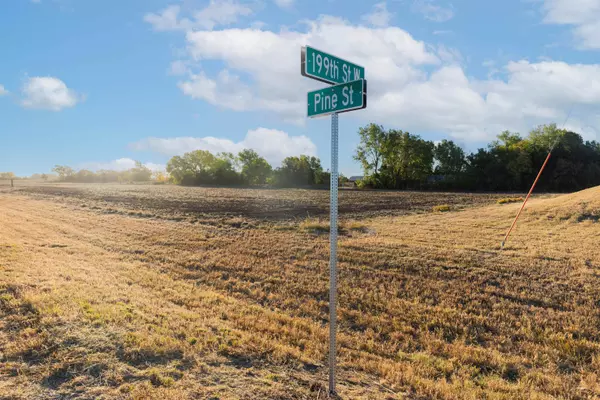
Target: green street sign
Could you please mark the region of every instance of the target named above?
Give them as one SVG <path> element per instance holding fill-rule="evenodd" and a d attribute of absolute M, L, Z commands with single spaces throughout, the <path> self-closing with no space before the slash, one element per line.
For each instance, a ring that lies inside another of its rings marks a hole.
<path fill-rule="evenodd" d="M 354 81 L 324 88 L 319 90 L 308 92 L 307 113 L 308 117 L 314 117 L 337 113 L 341 113 L 366 108 L 367 104 L 367 81 L 363 79 L 359 79 Z"/>
<path fill-rule="evenodd" d="M 361 79 L 365 79 L 365 69 L 362 67 L 308 46 L 304 46 L 301 51 L 301 75 L 327 83 L 334 84 L 346 83 Z"/>

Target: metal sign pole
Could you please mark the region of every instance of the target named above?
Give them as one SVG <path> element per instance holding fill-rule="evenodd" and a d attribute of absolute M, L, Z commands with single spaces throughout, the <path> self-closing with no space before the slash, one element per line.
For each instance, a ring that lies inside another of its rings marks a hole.
<path fill-rule="evenodd" d="M 362 67 L 308 46 L 303 46 L 301 50 L 301 74 L 306 77 L 334 85 L 307 93 L 307 118 L 331 114 L 331 161 L 330 184 L 330 294 L 329 298 L 330 320 L 329 368 L 329 393 L 335 395 L 336 331 L 337 265 L 338 209 L 338 123 L 339 113 L 367 108 L 367 81 L 365 77 L 365 69 Z"/>
<path fill-rule="evenodd" d="M 330 320 L 329 368 L 329 390 L 330 394 L 335 394 L 336 333 L 336 312 L 337 282 L 337 247 L 338 225 L 338 118 L 338 114 L 334 113 L 331 117 L 331 163 L 330 186 L 330 291 L 329 298 Z"/>

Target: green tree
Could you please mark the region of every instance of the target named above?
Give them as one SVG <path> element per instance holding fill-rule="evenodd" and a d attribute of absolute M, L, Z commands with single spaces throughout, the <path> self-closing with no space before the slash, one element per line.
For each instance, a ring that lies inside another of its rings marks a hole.
<path fill-rule="evenodd" d="M 497 136 L 498 140 L 491 143 L 491 147 L 495 148 L 499 148 L 509 150 L 523 141 L 523 140 L 519 133 L 515 133 L 508 131 L 504 131 Z"/>
<path fill-rule="evenodd" d="M 415 183 L 425 181 L 432 172 L 434 156 L 434 144 L 430 141 L 423 140 L 419 136 L 398 130 L 385 131 L 380 125 L 371 124 L 359 129 L 360 143 L 353 158 L 360 162 L 365 174 L 362 184 L 366 186 L 397 188 L 406 187 Z"/>
<path fill-rule="evenodd" d="M 506 177 L 506 169 L 492 151 L 488 149 L 480 148 L 478 151 L 467 156 L 467 170 L 466 175 L 469 183 L 468 186 L 470 189 L 485 190 L 502 190 Z"/>
<path fill-rule="evenodd" d="M 57 165 L 51 170 L 56 173 L 61 181 L 66 181 L 71 180 L 75 173 L 75 172 L 71 167 L 59 165 Z"/>
<path fill-rule="evenodd" d="M 412 183 L 424 181 L 432 172 L 434 157 L 434 146 L 433 142 L 421 139 L 420 136 L 411 134 L 400 130 L 390 130 L 384 143 L 383 150 L 383 159 L 382 173 L 385 177 L 384 181 L 387 182 L 388 187 L 396 188 L 407 187 Z"/>
<path fill-rule="evenodd" d="M 185 153 L 183 157 L 175 156 L 167 163 L 167 170 L 172 176 L 176 183 L 180 183 L 189 185 L 200 184 L 212 184 L 212 175 L 210 171 L 211 167 L 215 164 L 215 156 L 210 153 L 210 152 L 202 150 L 197 150 L 191 152 Z"/>
<path fill-rule="evenodd" d="M 237 158 L 231 153 L 220 153 L 212 160 L 212 164 L 207 168 L 210 175 L 209 181 L 213 184 L 220 185 L 234 185 L 240 183 L 240 176 L 236 170 L 236 166 L 238 162 Z"/>
<path fill-rule="evenodd" d="M 215 164 L 215 156 L 208 151 L 202 150 L 198 150 L 187 153 L 185 153 L 183 158 L 184 158 L 187 167 L 194 175 L 196 180 L 200 181 L 202 183 L 209 183 L 211 179 L 210 178 L 210 171 L 211 167 Z"/>
<path fill-rule="evenodd" d="M 238 184 L 240 181 L 240 177 L 236 170 L 237 159 L 232 153 L 221 153 L 216 156 L 207 151 L 201 150 L 198 150 L 183 154 L 183 157 L 177 156 L 171 158 L 167 164 L 167 171 L 176 183 L 188 185 L 200 185 L 204 184 L 215 185 L 227 185 Z"/>
<path fill-rule="evenodd" d="M 308 158 L 308 162 L 310 173 L 310 184 L 316 184 L 320 185 L 323 184 L 328 183 L 330 174 L 323 171 L 320 159 L 316 157 L 312 156 Z M 302 158 L 307 156 L 301 156 Z"/>
<path fill-rule="evenodd" d="M 0 172 L 0 179 L 3 179 L 8 180 L 13 179 L 16 177 L 14 173 L 12 172 Z"/>
<path fill-rule="evenodd" d="M 282 166 L 275 171 L 272 182 L 277 186 L 292 187 L 305 186 L 324 183 L 325 177 L 319 158 L 303 155 L 297 157 L 288 157 L 282 161 Z"/>
<path fill-rule="evenodd" d="M 584 142 L 579 134 L 558 129 L 555 124 L 540 126 L 532 130 L 524 140 L 519 134 L 506 131 L 501 133 L 496 140 L 489 145 L 487 150 L 482 149 L 468 157 L 468 176 L 471 189 L 494 190 L 510 190 L 527 191 L 531 185 L 548 154 L 549 150 L 553 148 L 552 156 L 536 187 L 538 190 L 569 191 L 600 184 L 600 154 L 595 143 Z"/>
<path fill-rule="evenodd" d="M 96 172 L 96 180 L 103 183 L 114 182 L 119 182 L 119 177 L 123 175 L 123 174 L 116 171 L 108 170 L 100 170 Z"/>
<path fill-rule="evenodd" d="M 141 163 L 140 161 L 135 161 L 135 167 L 127 171 L 129 180 L 136 182 L 146 182 L 151 180 L 152 175 L 152 171 Z"/>
<path fill-rule="evenodd" d="M 533 173 L 532 153 L 533 149 L 530 140 L 521 138 L 521 134 L 505 131 L 498 135 L 498 140 L 494 141 L 489 145 L 489 149 L 502 172 L 497 176 L 498 180 L 497 182 L 503 190 L 524 190 L 530 182 L 530 178 Z"/>
<path fill-rule="evenodd" d="M 497 140 L 491 142 L 487 149 L 479 149 L 477 153 L 471 154 L 468 158 L 468 170 L 467 175 L 471 184 L 471 189 L 494 190 L 522 190 L 529 183 L 533 168 L 531 153 L 532 147 L 529 141 L 522 138 L 520 134 L 508 131 L 504 131 L 497 136 Z"/>
<path fill-rule="evenodd" d="M 462 148 L 458 146 L 452 141 L 444 139 L 435 146 L 434 153 L 435 159 L 437 162 L 434 173 L 448 176 L 457 177 L 464 172 L 466 165 L 466 159 L 465 154 Z"/>
<path fill-rule="evenodd" d="M 265 184 L 272 173 L 272 168 L 270 164 L 254 150 L 250 149 L 244 149 L 238 155 L 238 159 L 241 166 L 241 173 L 243 181 L 248 184 L 254 185 Z"/>
<path fill-rule="evenodd" d="M 556 124 L 550 124 L 548 125 L 541 125 L 534 129 L 530 131 L 528 138 L 529 141 L 533 147 L 547 153 L 551 148 L 554 145 L 559 143 L 565 135 L 567 131 L 557 128 Z"/>
<path fill-rule="evenodd" d="M 168 162 L 166 168 L 167 171 L 173 179 L 174 183 L 179 184 L 192 184 L 194 176 L 194 171 L 192 171 L 191 166 L 186 158 L 179 156 L 173 156 Z"/>
<path fill-rule="evenodd" d="M 384 156 L 384 149 L 387 138 L 387 134 L 382 126 L 371 123 L 364 127 L 360 128 L 358 133 L 360 138 L 360 143 L 353 158 L 360 163 L 366 175 L 371 175 L 376 176 L 380 173 L 380 168 L 383 162 Z"/>
<path fill-rule="evenodd" d="M 87 183 L 93 183 L 95 179 L 95 174 L 91 171 L 83 169 L 78 171 L 74 174 L 73 178 L 76 182 Z"/>

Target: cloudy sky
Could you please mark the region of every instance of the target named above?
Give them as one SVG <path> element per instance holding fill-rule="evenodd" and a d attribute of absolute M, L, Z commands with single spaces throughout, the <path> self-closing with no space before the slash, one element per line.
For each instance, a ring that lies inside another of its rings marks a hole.
<path fill-rule="evenodd" d="M 340 115 L 340 169 L 348 175 L 361 172 L 352 159 L 359 127 L 370 122 L 415 133 L 432 140 L 450 138 L 472 151 L 505 129 L 525 133 L 537 124 L 554 122 L 581 133 L 587 139 L 600 139 L 600 0 L 390 0 L 386 1 L 308 0 L 0 0 L 0 171 L 12 171 L 21 175 L 48 171 L 57 163 L 75 167 L 124 169 L 138 159 L 156 170 L 172 156 L 196 149 L 236 152 L 244 148 L 254 148 L 276 166 L 288 155 L 315 154 L 329 167 L 329 118 L 306 119 L 306 92 L 325 85 L 300 76 L 300 48 L 308 44 L 364 66 L 369 84 L 368 109 Z"/>

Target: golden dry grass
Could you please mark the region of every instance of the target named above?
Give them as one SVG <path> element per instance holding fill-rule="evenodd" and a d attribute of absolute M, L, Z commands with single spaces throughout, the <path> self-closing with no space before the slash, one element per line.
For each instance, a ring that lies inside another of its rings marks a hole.
<path fill-rule="evenodd" d="M 505 197 L 507 198 L 502 198 L 497 200 L 497 203 L 500 204 L 506 204 L 522 202 L 524 201 L 524 198 L 522 197 Z"/>
<path fill-rule="evenodd" d="M 286 219 L 269 220 L 214 212 L 168 220 L 156 201 L 146 211 L 123 192 L 117 201 L 93 196 L 69 197 L 14 191 L 0 193 L 0 392 L 12 398 L 137 398 L 302 399 L 325 398 L 327 337 L 328 236 L 302 227 L 306 220 Z M 503 252 L 498 245 L 520 204 L 470 208 L 465 204 L 452 213 L 414 213 L 433 206 L 417 199 L 413 213 L 365 214 L 350 210 L 342 217 L 344 226 L 360 226 L 339 239 L 339 320 L 340 396 L 346 399 L 553 399 L 588 399 L 600 396 L 600 223 L 600 187 L 575 194 L 531 201 Z M 241 191 L 230 200 L 234 204 L 255 194 Z M 107 208 L 119 209 L 119 213 L 106 213 Z M 162 190 L 157 196 L 169 200 Z"/>

